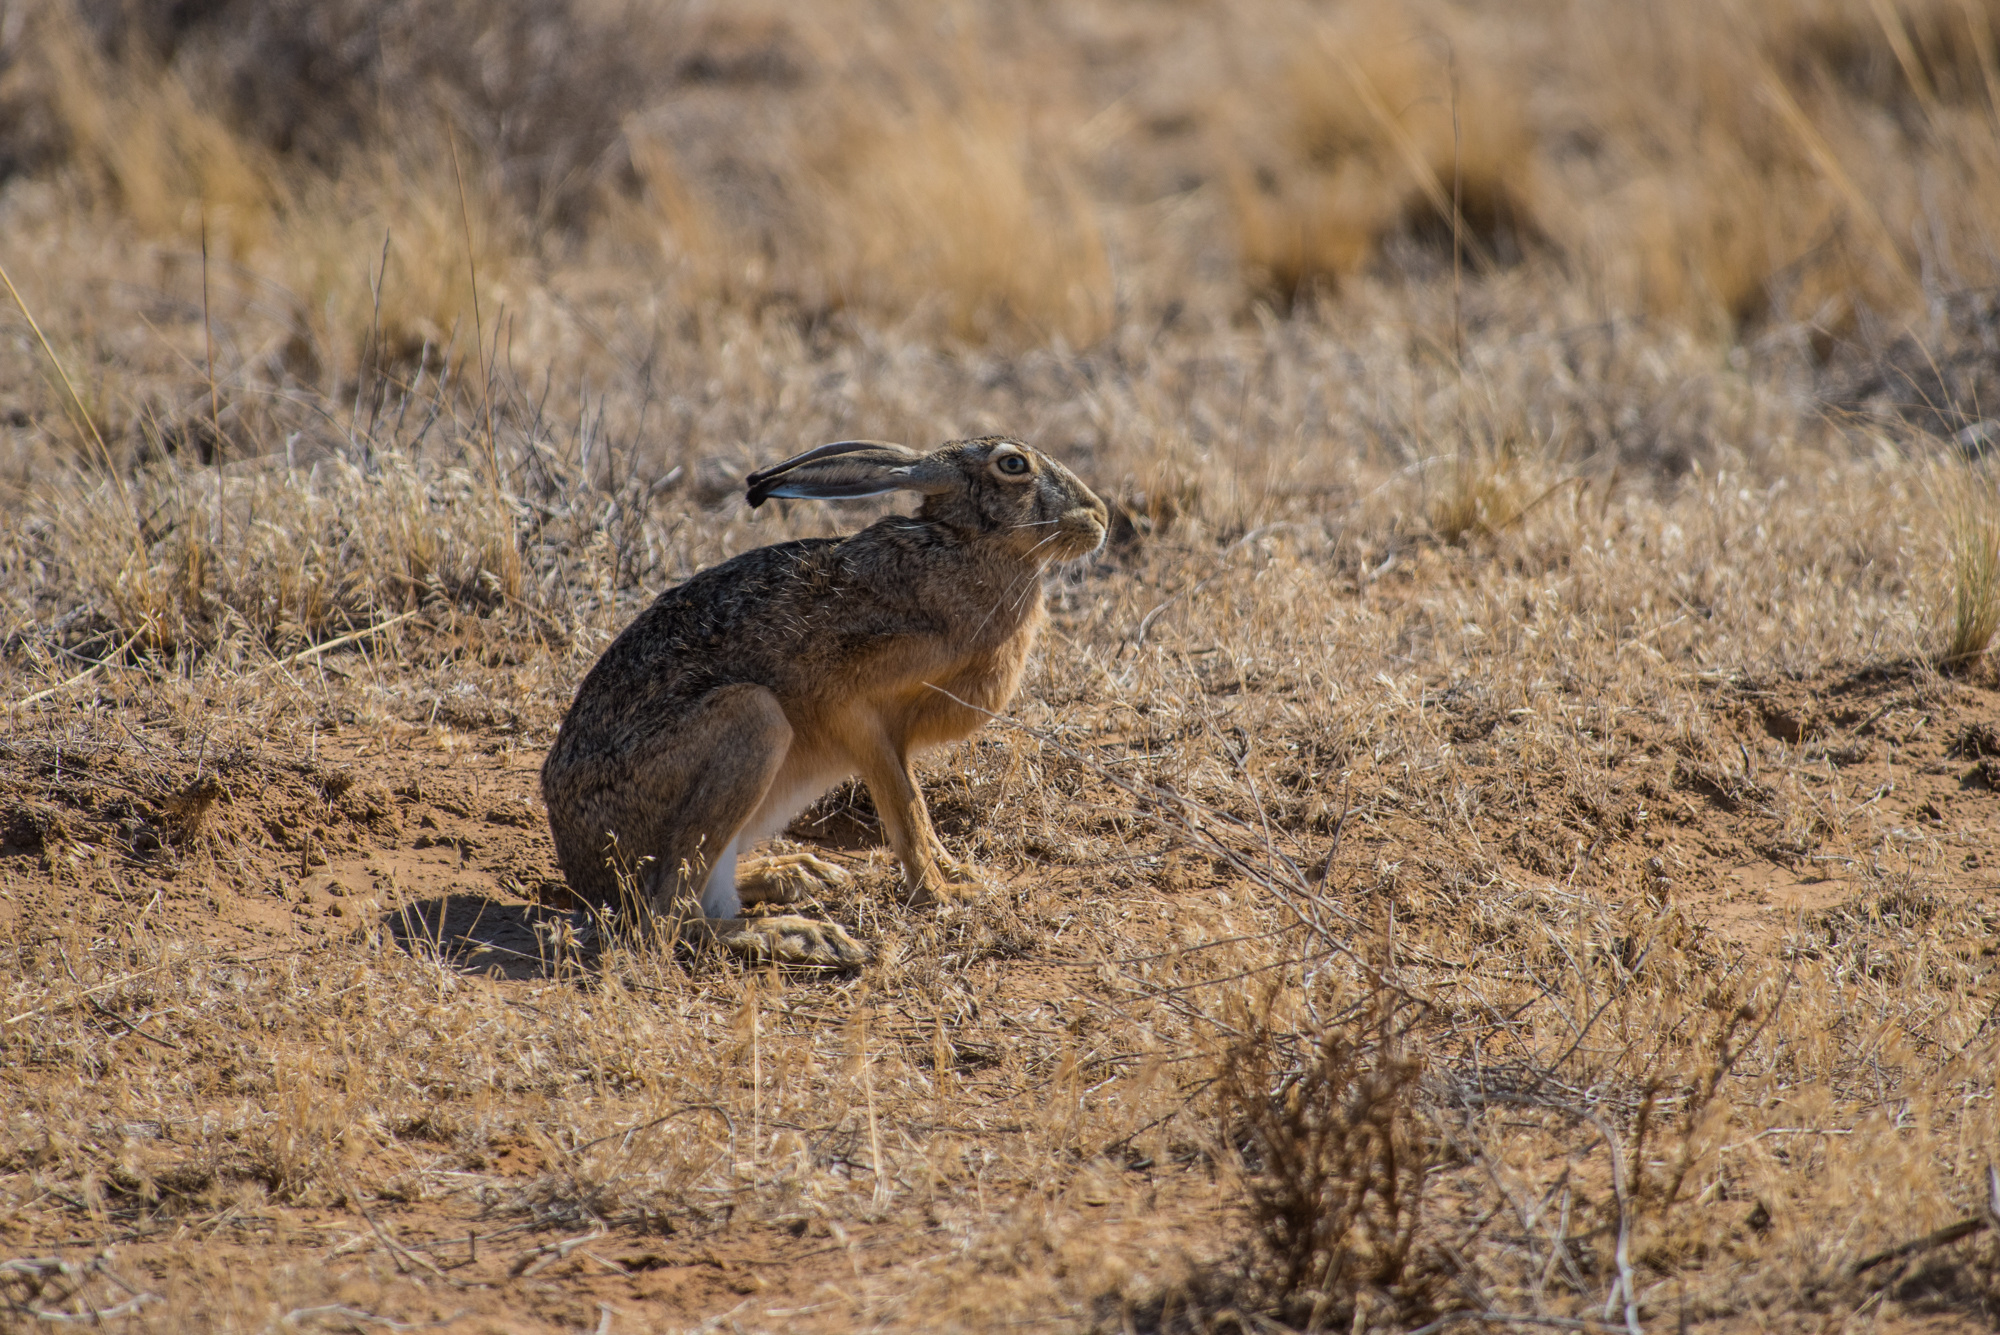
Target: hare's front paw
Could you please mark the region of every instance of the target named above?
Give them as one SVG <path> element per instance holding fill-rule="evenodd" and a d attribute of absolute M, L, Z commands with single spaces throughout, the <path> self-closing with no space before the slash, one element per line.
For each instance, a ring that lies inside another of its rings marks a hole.
<path fill-rule="evenodd" d="M 946 858 L 938 858 L 934 873 L 907 879 L 905 883 L 905 905 L 914 908 L 933 908 L 967 899 L 985 887 L 985 879 L 973 865 Z"/>
<path fill-rule="evenodd" d="M 862 967 L 872 960 L 872 952 L 836 923 L 794 915 L 729 920 L 714 933 L 718 943 L 757 962 L 773 962 L 790 966 L 853 969 Z"/>
<path fill-rule="evenodd" d="M 740 902 L 746 905 L 765 903 L 792 904 L 828 889 L 844 885 L 851 879 L 848 872 L 834 864 L 807 852 L 760 858 L 750 861 L 739 874 L 737 888 Z"/>

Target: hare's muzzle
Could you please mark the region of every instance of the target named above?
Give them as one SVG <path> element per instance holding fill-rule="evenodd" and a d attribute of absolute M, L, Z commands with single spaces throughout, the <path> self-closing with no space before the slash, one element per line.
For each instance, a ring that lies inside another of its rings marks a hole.
<path fill-rule="evenodd" d="M 1062 559 L 1077 559 L 1096 551 L 1104 542 L 1108 527 L 1108 511 L 1101 501 L 1092 495 L 1089 503 L 1075 506 L 1063 513 L 1058 522 L 1058 530 L 1063 540 L 1062 544 L 1065 549 Z"/>

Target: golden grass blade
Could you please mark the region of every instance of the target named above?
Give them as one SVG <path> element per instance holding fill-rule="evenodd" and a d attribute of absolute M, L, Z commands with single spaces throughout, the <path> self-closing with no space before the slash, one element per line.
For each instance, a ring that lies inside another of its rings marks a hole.
<path fill-rule="evenodd" d="M 1962 674 L 1978 669 L 2000 631 L 2000 495 L 1991 479 L 1976 468 L 1946 465 L 1934 471 L 1928 484 L 1945 539 L 1945 561 L 1941 575 L 1944 585 L 1938 619 L 1943 629 L 1943 642 L 1936 660 L 1943 671 Z"/>
<path fill-rule="evenodd" d="M 84 681 L 96 673 L 110 665 L 142 637 L 146 628 L 142 627 L 104 659 L 92 664 L 69 679 L 16 701 L 8 708 L 19 709 L 60 693 Z"/>
<path fill-rule="evenodd" d="M 1902 16 L 1888 0 L 1869 0 L 1870 7 L 1900 67 L 1928 117 L 1935 123 L 1937 108 L 1936 91 L 1912 44 L 1908 27 Z"/>
<path fill-rule="evenodd" d="M 1831 145 L 1801 107 L 1776 69 L 1765 59 L 1759 67 L 1759 91 L 1816 168 L 1835 189 L 1850 213 L 1874 239 L 1879 256 L 1889 265 L 1910 293 L 1921 292 L 1922 285 L 1878 208 L 1858 186 Z"/>
<path fill-rule="evenodd" d="M 267 665 L 266 669 L 281 668 L 373 636 L 420 615 L 424 609 L 419 608 L 400 614 L 380 623 L 309 647 Z"/>
<path fill-rule="evenodd" d="M 0 282 L 4 282 L 11 297 L 35 336 L 42 350 L 60 378 L 78 415 L 95 443 L 103 466 L 122 493 L 125 489 L 123 480 L 113 464 L 110 452 L 92 416 L 84 406 L 71 380 L 36 319 L 5 268 L 4 263 L 0 263 Z"/>
<path fill-rule="evenodd" d="M 1419 144 L 1415 141 L 1372 80 L 1343 43 L 1329 40 L 1326 44 L 1368 112 L 1386 136 L 1433 208 L 1453 231 L 1455 245 L 1469 249 L 1482 266 L 1490 266 L 1494 257 L 1484 243 L 1467 229 L 1453 190 L 1447 189 Z M 1458 113 L 1454 83 L 1452 112 L 1455 126 Z"/>
<path fill-rule="evenodd" d="M 448 126 L 448 140 L 456 185 L 471 288 L 471 297 L 475 322 L 475 344 L 485 421 L 487 461 L 490 481 L 497 495 L 502 489 L 502 481 L 499 469 L 492 408 L 491 370 L 487 363 L 483 347 L 483 318 L 481 312 L 476 257 L 465 188 L 454 131 Z"/>

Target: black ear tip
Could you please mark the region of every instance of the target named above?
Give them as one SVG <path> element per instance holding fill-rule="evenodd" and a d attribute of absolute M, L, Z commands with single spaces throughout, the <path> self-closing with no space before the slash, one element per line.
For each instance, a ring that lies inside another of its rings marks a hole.
<path fill-rule="evenodd" d="M 752 508 L 760 507 L 770 496 L 780 479 L 778 475 L 784 470 L 784 464 L 772 467 L 754 470 L 745 475 L 746 497 Z"/>

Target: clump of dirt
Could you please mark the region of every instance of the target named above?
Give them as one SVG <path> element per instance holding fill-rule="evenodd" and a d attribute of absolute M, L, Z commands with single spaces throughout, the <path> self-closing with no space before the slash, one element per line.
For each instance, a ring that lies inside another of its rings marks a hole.
<path fill-rule="evenodd" d="M 254 735 L 218 747 L 124 709 L 104 708 L 73 726 L 0 741 L 0 862 L 27 874 L 28 882 L 0 903 L 0 914 L 44 921 L 125 911 L 114 906 L 157 897 L 153 914 L 166 926 L 185 915 L 187 928 L 210 934 L 239 926 L 263 938 L 366 930 L 434 902 L 509 905 L 511 910 L 558 884 L 532 766 L 504 746 L 486 750 L 465 746 L 454 729 L 401 727 L 316 735 L 304 757 Z M 91 889 L 111 890 L 100 906 Z"/>
<path fill-rule="evenodd" d="M 304 868 L 326 865 L 329 853 L 360 848 L 369 837 L 393 843 L 400 829 L 397 807 L 386 787 L 337 764 L 286 758 L 248 744 L 211 756 L 149 741 L 126 730 L 122 736 L 15 740 L 0 747 L 0 779 L 10 794 L 0 808 L 0 827 L 11 850 L 40 852 L 51 872 L 82 854 L 98 854 L 165 879 L 177 877 L 196 853 L 272 858 L 289 854 Z"/>

